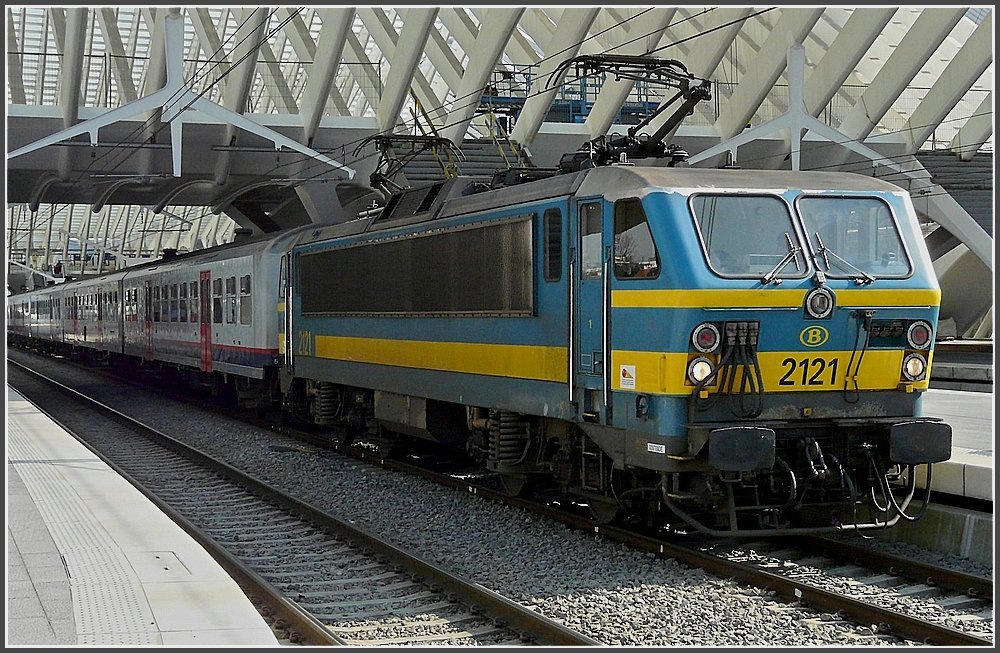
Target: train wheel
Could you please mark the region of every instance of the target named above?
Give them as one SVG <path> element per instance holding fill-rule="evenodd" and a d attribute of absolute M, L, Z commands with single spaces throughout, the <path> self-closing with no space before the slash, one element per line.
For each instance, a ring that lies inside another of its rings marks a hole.
<path fill-rule="evenodd" d="M 593 520 L 599 524 L 606 525 L 612 523 L 616 518 L 620 511 L 620 507 L 617 501 L 612 499 L 589 496 L 587 498 L 589 512 Z"/>
<path fill-rule="evenodd" d="M 347 447 L 354 441 L 355 431 L 348 427 L 337 427 L 330 430 L 329 435 L 330 440 L 339 446 Z"/>
<path fill-rule="evenodd" d="M 511 474 L 505 473 L 501 475 L 501 483 L 503 491 L 506 495 L 513 497 L 519 496 L 523 494 L 528 484 L 528 476 L 525 474 Z"/>

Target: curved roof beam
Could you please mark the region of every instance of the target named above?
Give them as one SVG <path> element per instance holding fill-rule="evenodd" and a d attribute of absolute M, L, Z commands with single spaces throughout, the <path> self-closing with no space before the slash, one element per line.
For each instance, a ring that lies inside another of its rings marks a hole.
<path fill-rule="evenodd" d="M 261 57 L 268 71 L 267 75 L 262 76 L 271 106 L 277 107 L 287 114 L 299 114 L 298 106 L 275 54 L 269 43 L 265 41 L 261 43 L 260 50 Z"/>
<path fill-rule="evenodd" d="M 940 76 L 910 116 L 902 130 L 907 141 L 907 151 L 914 154 L 923 144 L 985 71 L 992 61 L 992 21 L 983 21 L 963 44 L 958 52 L 949 62 Z"/>
<path fill-rule="evenodd" d="M 993 123 L 992 90 L 984 99 L 976 109 L 973 114 L 960 129 L 951 142 L 948 148 L 957 153 L 961 161 L 970 161 L 992 135 L 994 130 Z"/>
<path fill-rule="evenodd" d="M 855 71 L 858 63 L 866 54 L 896 12 L 896 8 L 859 8 L 853 11 L 813 70 L 805 84 L 804 97 L 806 111 L 813 116 L 818 116 L 828 104 L 844 83 Z"/>
<path fill-rule="evenodd" d="M 290 19 L 283 29 L 299 61 L 304 62 L 316 61 L 317 46 L 301 14 L 289 8 L 286 12 Z M 337 88 L 331 84 L 329 88 L 329 94 L 338 112 L 342 115 L 349 115 L 349 110 L 346 103 Z M 314 82 L 310 71 L 306 84 L 306 88 Z"/>
<path fill-rule="evenodd" d="M 197 41 L 197 47 L 203 52 L 212 72 L 213 78 L 217 80 L 222 75 L 227 73 L 231 63 L 226 57 L 222 42 L 217 29 L 208 8 L 200 7 L 188 13 L 194 28 Z"/>
<path fill-rule="evenodd" d="M 382 98 L 377 110 L 378 127 L 380 131 L 390 130 L 398 120 L 409 90 L 410 82 L 416 73 L 438 11 L 436 8 L 418 8 L 406 9 L 403 26 L 398 37 L 394 54 L 391 60 L 391 66 L 385 82 Z"/>
<path fill-rule="evenodd" d="M 429 40 L 427 45 L 426 54 L 440 76 L 447 88 L 457 88 L 464 70 L 461 62 L 438 29 L 430 29 L 429 34 Z M 449 32 L 455 39 L 465 53 L 472 48 L 465 46 L 469 39 L 465 38 L 459 38 L 449 26 Z M 441 19 L 444 14 L 449 13 L 455 15 L 453 11 L 438 9 L 437 19 Z M 466 31 L 459 29 L 460 34 Z M 462 22 L 455 19 L 454 23 Z M 409 12 L 406 19 L 409 20 Z"/>
<path fill-rule="evenodd" d="M 51 173 L 43 173 L 37 178 L 31 193 L 28 205 L 31 212 L 37 212 L 43 197 L 48 188 L 58 181 L 59 177 Z"/>
<path fill-rule="evenodd" d="M 358 10 L 358 14 L 385 60 L 393 62 L 397 47 L 399 35 L 384 10 L 376 7 L 366 7 Z M 445 119 L 446 113 L 441 109 L 442 101 L 434 90 L 424 74 L 417 68 L 414 73 L 411 84 L 416 96 L 431 119 L 441 121 Z M 377 102 L 373 106 L 377 108 L 381 102 Z M 364 55 L 366 60 L 369 55 Z"/>
<path fill-rule="evenodd" d="M 17 104 L 26 104 L 26 97 L 24 88 L 21 49 L 18 44 L 17 35 L 14 25 L 14 19 L 12 11 L 8 6 L 7 13 L 7 41 L 8 45 L 7 64 L 7 81 L 12 103 Z"/>
<path fill-rule="evenodd" d="M 180 183 L 171 188 L 151 209 L 154 214 L 161 213 L 166 206 L 170 204 L 177 195 L 189 188 L 199 185 L 206 185 L 217 186 L 213 180 L 199 179 Z"/>
<path fill-rule="evenodd" d="M 256 69 L 258 48 L 265 37 L 265 29 L 270 17 L 269 11 L 263 8 L 242 9 L 240 25 L 235 34 L 230 55 L 231 63 L 220 103 L 223 108 L 236 114 L 241 114 L 245 112 Z M 224 150 L 218 154 L 215 171 L 215 182 L 224 186 L 229 176 L 233 154 L 232 150 Z M 219 144 L 223 146 L 235 145 L 238 135 L 238 128 L 234 123 L 227 123 L 223 139 Z"/>
<path fill-rule="evenodd" d="M 224 196 L 217 200 L 211 208 L 211 212 L 215 214 L 219 214 L 242 195 L 252 190 L 271 186 L 280 187 L 296 186 L 296 182 L 290 182 L 286 180 L 269 178 L 247 183 L 240 187 L 233 190 Z"/>
<path fill-rule="evenodd" d="M 368 106 L 374 109 L 379 105 L 381 82 L 377 69 L 370 61 L 361 42 L 352 30 L 348 32 L 347 43 L 356 61 L 360 62 L 355 69 L 360 71 L 365 83 L 358 79 L 357 82 Z"/>
<path fill-rule="evenodd" d="M 91 213 L 99 213 L 105 206 L 113 194 L 120 188 L 126 185 L 137 184 L 141 184 L 146 183 L 140 178 L 124 178 L 111 183 L 100 194 L 91 206 Z"/>
<path fill-rule="evenodd" d="M 456 100 L 452 109 L 448 114 L 447 123 L 440 131 L 441 135 L 456 144 L 460 145 L 474 116 L 484 89 L 490 78 L 497 62 L 503 54 L 504 48 L 517 26 L 518 21 L 525 10 L 521 8 L 490 8 L 487 12 L 482 24 L 490 26 L 488 30 L 481 29 L 476 39 L 475 48 L 472 52 L 460 85 L 456 91 Z"/>
<path fill-rule="evenodd" d="M 68 128 L 75 124 L 79 117 L 80 98 L 83 75 L 83 63 L 86 45 L 86 32 L 89 15 L 87 7 L 73 7 L 66 10 L 66 33 L 65 42 L 62 49 L 61 80 L 58 99 L 63 115 L 64 128 Z"/>
<path fill-rule="evenodd" d="M 653 9 L 639 18 L 625 23 L 625 30 L 617 45 L 611 48 L 615 54 L 641 56 L 649 53 L 657 48 L 664 33 L 677 10 L 671 7 Z M 606 134 L 635 85 L 635 80 L 608 77 L 602 87 L 585 123 L 591 139 Z"/>
<path fill-rule="evenodd" d="M 754 57 L 754 65 L 750 67 L 733 94 L 723 108 L 716 123 L 716 131 L 724 142 L 740 133 L 765 99 L 770 90 L 786 68 L 786 58 L 789 41 L 801 44 L 824 10 L 820 8 L 786 8 L 782 10 L 781 16 Z"/>
<path fill-rule="evenodd" d="M 309 70 L 307 82 L 304 89 L 301 112 L 303 128 L 303 141 L 311 147 L 336 78 L 346 43 L 348 32 L 352 29 L 355 10 L 351 8 L 329 8 L 322 10 L 322 25 L 318 39 L 315 45 L 313 63 Z"/>
<path fill-rule="evenodd" d="M 111 56 L 112 71 L 118 84 L 118 91 L 123 104 L 137 100 L 138 95 L 132 75 L 131 58 L 126 55 L 124 44 L 118 26 L 118 17 L 115 9 L 106 7 L 97 10 L 97 20 L 104 38 L 105 46 Z"/>
<path fill-rule="evenodd" d="M 839 130 L 850 137 L 862 142 L 873 131 L 881 119 L 966 12 L 966 8 L 932 8 L 924 9 L 865 90 L 849 114 L 839 125 Z"/>
<path fill-rule="evenodd" d="M 566 60 L 576 56 L 580 50 L 580 43 L 586 36 L 600 9 L 598 6 L 589 8 L 567 8 L 560 17 L 558 25 L 551 32 L 545 44 L 545 56 L 535 71 L 527 98 L 509 138 L 523 146 L 529 146 L 537 134 L 554 100 L 565 75 L 565 73 L 557 79 L 549 80 L 551 73 Z M 535 30 L 547 28 L 538 16 L 534 14 L 532 22 L 536 22 Z"/>

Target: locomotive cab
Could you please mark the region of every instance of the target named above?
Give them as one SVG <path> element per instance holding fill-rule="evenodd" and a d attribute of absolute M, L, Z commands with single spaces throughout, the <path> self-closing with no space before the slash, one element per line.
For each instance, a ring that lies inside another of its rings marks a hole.
<path fill-rule="evenodd" d="M 940 294 L 908 195 L 889 184 L 849 174 L 634 169 L 648 184 L 641 192 L 627 190 L 628 183 L 609 183 L 620 191 L 605 194 L 606 311 L 602 326 L 610 363 L 604 377 L 611 391 L 598 396 L 581 382 L 581 400 L 603 402 L 603 414 L 580 426 L 597 441 L 609 445 L 609 426 L 627 430 L 619 466 L 660 470 L 660 500 L 691 527 L 718 535 L 882 527 L 913 516 L 906 510 L 914 492 L 917 464 L 939 462 L 950 457 L 951 427 L 920 415 L 920 395 L 927 387 Z M 592 219 L 581 204 L 579 218 L 581 241 L 580 303 L 586 302 L 586 280 L 596 266 L 587 262 Z M 587 337 L 580 336 L 581 375 L 586 376 Z M 592 321 L 580 314 L 581 333 L 594 329 Z"/>

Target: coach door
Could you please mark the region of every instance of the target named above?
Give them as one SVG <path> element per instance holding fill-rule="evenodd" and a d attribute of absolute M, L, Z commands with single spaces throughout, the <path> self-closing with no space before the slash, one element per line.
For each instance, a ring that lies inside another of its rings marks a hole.
<path fill-rule="evenodd" d="M 611 250 L 606 242 L 602 200 L 598 199 L 577 202 L 575 220 L 577 253 L 575 257 L 574 289 L 574 339 L 573 354 L 575 358 L 574 393 L 584 420 L 609 424 L 606 391 L 606 366 L 607 352 L 605 336 L 607 331 L 608 259 Z"/>
<path fill-rule="evenodd" d="M 149 360 L 153 360 L 153 318 L 154 314 L 152 282 L 149 280 L 144 280 L 144 328 L 145 350 L 145 359 Z"/>
<path fill-rule="evenodd" d="M 200 370 L 207 372 L 212 372 L 212 344 L 211 340 L 212 326 L 211 312 L 212 300 L 211 271 L 201 271 L 199 280 L 200 286 L 199 338 L 200 344 Z"/>

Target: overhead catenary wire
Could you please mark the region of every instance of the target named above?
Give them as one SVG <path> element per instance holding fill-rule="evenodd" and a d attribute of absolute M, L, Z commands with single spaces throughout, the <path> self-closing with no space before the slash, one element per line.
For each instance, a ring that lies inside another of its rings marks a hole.
<path fill-rule="evenodd" d="M 775 9 L 775 7 L 771 7 L 740 18 L 734 19 L 694 35 L 660 48 L 661 50 L 674 45 L 689 41 L 699 36 L 703 36 L 738 23 L 746 22 L 747 20 Z M 366 155 L 353 159 L 347 159 L 346 149 L 351 145 L 357 144 L 372 135 L 368 135 L 348 142 L 339 147 L 342 154 L 341 159 L 348 165 L 353 166 L 377 155 Z M 284 167 L 303 164 L 305 157 L 298 158 L 275 166 L 263 174 L 269 175 Z M 684 18 L 668 25 L 665 30 L 707 13 L 711 10 L 707 10 Z M 485 87 L 461 97 L 467 97 L 473 95 L 477 95 L 477 101 L 458 107 L 453 107 L 452 111 L 474 105 L 478 103 L 478 96 Z M 408 121 L 396 122 L 393 127 L 376 133 L 375 135 L 391 134 L 396 127 L 408 125 Z M 299 183 L 304 183 L 318 179 L 327 172 L 324 170 L 314 175 L 299 179 Z M 564 81 L 553 88 L 558 88 L 573 84 L 582 78 L 576 77 Z M 438 129 L 442 129 L 464 122 L 464 118 L 439 126 Z M 526 99 L 548 92 L 550 88 L 532 93 L 528 93 L 525 98 Z M 321 163 L 314 162 L 297 171 L 301 174 Z M 647 37 L 661 30 L 657 30 L 635 38 L 628 42 Z M 604 53 L 609 52 L 623 44 L 618 44 L 606 49 Z M 589 37 L 580 42 L 581 43 L 593 37 Z M 443 105 L 436 108 L 442 109 Z"/>
<path fill-rule="evenodd" d="M 725 25 L 722 25 L 686 38 L 664 46 L 660 47 L 653 51 L 654 52 L 661 51 L 675 45 L 689 41 L 694 38 L 701 36 L 716 30 L 721 29 L 737 21 L 731 21 Z M 646 10 L 634 15 L 607 29 L 597 34 L 591 35 L 582 41 L 581 42 L 588 40 L 595 37 L 602 33 L 619 26 L 630 20 L 637 18 L 651 9 Z M 276 166 L 272 168 L 271 172 L 277 171 L 286 166 L 298 164 L 301 164 L 303 159 L 307 159 L 309 157 L 304 157 L 303 155 L 292 155 L 292 159 L 294 159 L 298 156 L 299 161 L 289 161 Z M 440 108 L 451 105 L 451 110 L 453 111 L 457 108 L 453 106 L 453 105 L 462 98 L 454 98 L 443 104 Z M 775 9 L 773 7 L 768 9 L 760 11 L 755 14 L 739 19 L 741 21 L 745 21 L 759 14 Z M 630 39 L 632 40 L 626 42 L 626 43 L 618 44 L 607 49 L 610 51 L 621 47 L 627 43 L 634 41 L 635 39 Z M 353 160 L 355 161 L 348 161 L 347 163 L 359 162 L 364 160 L 370 158 L 370 156 L 366 156 Z M 307 166 L 306 170 L 310 169 L 319 164 L 314 161 Z M 134 149 L 125 153 L 125 160 L 134 153 Z M 322 171 L 321 173 L 312 177 L 313 178 L 318 178 L 322 176 L 326 171 Z M 408 121 L 401 121 L 395 126 L 402 125 L 406 125 Z M 560 53 L 555 53 L 546 58 L 547 59 L 555 56 Z M 578 80 L 575 79 L 570 81 L 566 83 L 572 83 Z M 693 17 L 689 16 L 683 20 L 689 20 Z M 468 94 L 469 96 L 478 94 L 475 92 Z M 218 62 L 211 67 L 213 68 L 220 63 Z M 121 164 L 120 162 L 114 169 L 117 169 Z M 645 35 L 637 38 L 644 38 L 649 35 Z M 222 79 L 220 76 L 220 79 L 215 82 L 218 83 Z M 861 164 L 853 164 L 856 165 L 867 165 L 863 163 Z M 463 106 L 468 106 L 473 102 L 468 104 Z M 449 126 L 448 124 L 443 126 Z M 886 159 L 890 159 L 887 156 Z M 707 12 L 702 12 L 703 14 Z M 346 147 L 346 143 L 344 147 Z"/>

